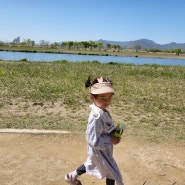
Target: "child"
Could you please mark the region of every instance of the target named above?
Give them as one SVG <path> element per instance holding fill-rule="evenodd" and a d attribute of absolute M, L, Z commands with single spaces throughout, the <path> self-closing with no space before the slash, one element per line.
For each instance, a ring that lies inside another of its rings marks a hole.
<path fill-rule="evenodd" d="M 65 180 L 71 185 L 82 185 L 78 177 L 84 173 L 90 174 L 95 176 L 101 179 L 106 177 L 106 185 L 115 185 L 115 181 L 119 185 L 124 185 L 122 179 L 119 169 L 113 157 L 113 144 L 117 145 L 120 141 L 120 138 L 114 136 L 114 128 L 115 130 L 114 124 L 109 112 L 106 108 L 110 105 L 112 97 L 114 94 L 114 92 L 111 81 L 107 79 L 100 76 L 96 78 L 92 83 L 90 76 L 85 84 L 86 88 L 89 88 L 90 95 L 90 99 L 91 99 L 93 103 L 90 107 L 91 107 L 91 111 L 88 119 L 88 123 L 86 133 L 86 138 L 88 146 L 88 156 L 87 161 L 74 171 L 69 173 L 65 175 Z"/>

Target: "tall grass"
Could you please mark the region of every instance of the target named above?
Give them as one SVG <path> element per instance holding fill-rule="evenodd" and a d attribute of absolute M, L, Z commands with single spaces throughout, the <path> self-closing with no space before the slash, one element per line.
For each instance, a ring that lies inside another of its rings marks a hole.
<path fill-rule="evenodd" d="M 119 122 L 123 120 L 127 123 L 127 134 L 136 136 L 148 139 L 160 141 L 163 139 L 184 140 L 185 124 L 185 67 L 179 66 L 143 65 L 121 64 L 113 63 L 105 64 L 101 64 L 97 62 L 83 62 L 75 63 L 64 61 L 57 61 L 52 63 L 42 62 L 6 62 L 0 61 L 0 110 L 3 111 L 6 104 L 12 104 L 13 100 L 18 100 L 36 102 L 51 102 L 62 101 L 61 106 L 65 106 L 70 111 L 67 119 L 61 119 L 60 115 L 57 117 L 51 115 L 47 117 L 36 117 L 31 114 L 20 117 L 13 114 L 11 118 L 2 114 L 1 112 L 0 127 L 41 128 L 67 129 L 72 130 L 80 130 L 84 131 L 86 126 L 86 117 L 78 115 L 74 120 L 72 115 L 81 109 L 86 111 L 87 106 L 90 102 L 88 96 L 88 90 L 84 88 L 84 83 L 89 75 L 95 76 L 102 75 L 112 79 L 116 94 L 113 99 L 113 103 L 110 109 L 115 118 L 115 122 Z"/>

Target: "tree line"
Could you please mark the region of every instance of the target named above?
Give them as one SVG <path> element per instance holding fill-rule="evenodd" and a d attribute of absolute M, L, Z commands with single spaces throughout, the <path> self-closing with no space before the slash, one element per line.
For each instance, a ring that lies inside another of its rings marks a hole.
<path fill-rule="evenodd" d="M 93 50 L 103 51 L 101 50 L 108 51 L 114 51 L 119 52 L 125 50 L 124 46 L 113 44 L 108 43 L 104 45 L 100 42 L 88 41 L 81 41 L 77 42 L 73 41 L 57 42 L 51 43 L 47 41 L 43 40 L 41 40 L 40 39 L 39 44 L 36 44 L 34 40 L 28 39 L 23 39 L 23 41 L 19 43 L 17 43 L 17 39 L 14 39 L 13 42 L 7 44 L 10 45 L 19 46 L 32 47 L 36 46 L 45 47 L 56 49 L 58 48 L 70 50 Z M 176 55 L 180 55 L 178 54 L 182 53 L 181 48 L 177 48 L 170 50 L 161 50 L 157 48 L 149 49 L 142 48 L 140 45 L 136 45 L 132 47 L 134 48 L 129 48 L 134 50 L 137 52 L 141 50 L 142 50 L 150 52 L 164 52 L 162 51 L 176 53 Z M 1 41 L 0 40 L 0 45 L 8 45 Z"/>

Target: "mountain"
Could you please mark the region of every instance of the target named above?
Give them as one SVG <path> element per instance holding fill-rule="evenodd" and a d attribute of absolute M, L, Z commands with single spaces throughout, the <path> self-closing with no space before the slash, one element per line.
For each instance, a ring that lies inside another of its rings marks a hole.
<path fill-rule="evenodd" d="M 151 40 L 147 39 L 141 39 L 133 41 L 122 41 L 124 42 L 119 41 L 115 41 L 103 40 L 101 39 L 95 42 L 101 42 L 105 47 L 106 45 L 106 44 L 119 45 L 126 49 L 132 49 L 136 46 L 140 46 L 142 50 L 143 49 L 154 49 L 167 50 L 171 50 L 177 48 L 181 48 L 182 51 L 185 51 L 185 43 L 179 43 L 173 42 L 166 44 L 160 45 L 162 44 L 158 44 Z"/>

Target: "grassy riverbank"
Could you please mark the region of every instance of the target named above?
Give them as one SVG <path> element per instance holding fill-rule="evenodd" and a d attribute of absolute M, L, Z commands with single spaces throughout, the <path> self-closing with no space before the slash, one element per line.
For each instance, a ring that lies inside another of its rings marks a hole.
<path fill-rule="evenodd" d="M 58 47 L 54 48 L 48 47 L 37 47 L 15 46 L 0 46 L 0 51 L 4 51 L 23 52 L 31 52 L 35 53 L 39 52 L 44 53 L 48 53 L 65 54 L 69 54 L 86 55 L 90 55 L 109 56 L 122 56 L 141 57 L 162 58 L 170 58 L 185 59 L 185 54 L 184 52 L 179 55 L 174 54 L 176 53 L 164 52 L 152 52 L 140 50 L 140 51 L 131 50 L 127 50 L 117 51 L 116 50 L 112 51 L 101 50 L 79 49 L 80 50 L 74 49 L 65 49 Z"/>
<path fill-rule="evenodd" d="M 124 121 L 127 123 L 127 130 L 125 134 L 131 137 L 141 138 L 153 141 L 171 140 L 172 141 L 185 141 L 185 73 L 185 67 L 178 66 L 143 65 L 113 64 L 101 64 L 93 62 L 70 63 L 72 62 L 61 61 L 50 63 L 39 62 L 35 63 L 27 62 L 14 62 L 0 61 L 0 128 L 26 128 L 49 129 L 62 129 L 76 131 L 85 131 L 87 118 L 89 111 L 88 106 L 90 103 L 88 95 L 88 90 L 84 88 L 84 82 L 89 75 L 95 75 L 99 74 L 109 77 L 113 82 L 116 93 L 113 99 L 113 103 L 110 109 L 116 124 Z"/>

